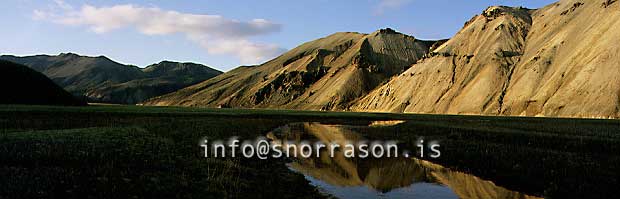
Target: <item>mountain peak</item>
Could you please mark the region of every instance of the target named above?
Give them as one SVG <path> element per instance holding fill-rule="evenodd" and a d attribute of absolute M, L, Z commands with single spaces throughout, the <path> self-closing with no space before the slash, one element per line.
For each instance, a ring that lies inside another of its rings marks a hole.
<path fill-rule="evenodd" d="M 530 9 L 519 6 L 520 7 L 499 6 L 490 6 L 482 12 L 482 16 L 484 16 L 488 18 L 496 18 L 503 15 L 510 15 L 518 17 L 525 18 L 529 17 L 529 13 Z"/>
<path fill-rule="evenodd" d="M 70 52 L 66 52 L 68 53 L 60 53 L 59 56 L 64 57 L 79 57 L 80 55 Z"/>
<path fill-rule="evenodd" d="M 415 39 L 415 37 L 410 35 L 405 34 L 397 31 L 393 29 L 388 27 L 389 28 L 386 28 L 380 29 L 370 34 L 370 36 L 375 37 L 373 36 L 388 35 L 392 35 L 396 36 L 398 35 L 409 38 L 414 39 Z"/>
<path fill-rule="evenodd" d="M 180 62 L 176 62 L 167 60 L 162 60 L 164 61 L 161 61 L 157 64 L 176 64 Z"/>
<path fill-rule="evenodd" d="M 116 62 L 107 57 L 102 55 L 96 56 L 92 56 L 80 55 L 72 52 L 69 52 L 65 53 L 60 53 L 58 56 L 58 57 L 68 59 L 85 58 L 101 59 L 104 60 L 117 63 Z"/>
<path fill-rule="evenodd" d="M 158 63 L 149 65 L 144 69 L 153 68 L 166 68 L 185 67 L 191 66 L 194 67 L 207 67 L 208 69 L 208 66 L 202 64 L 190 62 L 179 62 L 175 61 L 163 60 Z"/>
<path fill-rule="evenodd" d="M 395 30 L 388 27 L 389 28 L 380 29 L 374 32 L 380 33 L 387 34 L 403 34 L 401 33 L 400 33 Z"/>

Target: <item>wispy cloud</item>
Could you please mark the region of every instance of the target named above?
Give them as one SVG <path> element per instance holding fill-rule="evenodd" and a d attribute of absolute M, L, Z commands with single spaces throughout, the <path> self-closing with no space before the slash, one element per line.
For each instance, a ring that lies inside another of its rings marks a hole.
<path fill-rule="evenodd" d="M 379 3 L 376 5 L 373 13 L 376 15 L 381 15 L 385 13 L 385 11 L 392 9 L 397 9 L 408 4 L 412 2 L 412 0 L 379 0 Z"/>
<path fill-rule="evenodd" d="M 229 54 L 237 56 L 243 64 L 256 64 L 276 56 L 286 50 L 274 44 L 259 43 L 250 41 L 250 37 L 280 32 L 282 25 L 263 19 L 254 19 L 247 21 L 240 21 L 226 18 L 219 15 L 190 14 L 169 10 L 165 10 L 155 7 L 144 7 L 136 5 L 128 4 L 105 7 L 97 7 L 90 5 L 83 5 L 80 9 L 76 9 L 60 0 L 55 0 L 59 9 L 43 10 L 33 10 L 33 19 L 50 21 L 59 24 L 73 26 L 84 26 L 96 33 L 101 34 L 123 28 L 133 28 L 145 35 L 166 35 L 178 33 L 185 34 L 188 39 L 199 44 L 212 54 Z"/>

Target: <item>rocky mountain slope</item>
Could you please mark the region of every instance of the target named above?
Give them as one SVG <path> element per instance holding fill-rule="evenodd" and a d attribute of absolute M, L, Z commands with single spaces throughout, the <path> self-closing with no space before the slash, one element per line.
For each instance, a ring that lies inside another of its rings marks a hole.
<path fill-rule="evenodd" d="M 44 75 L 31 69 L 26 66 L 6 61 L 0 60 L 0 88 L 3 93 L 1 98 L 0 96 L 0 104 L 23 104 L 46 105 L 86 105 L 86 103 L 77 99 L 69 93 L 57 85 L 51 80 Z"/>
<path fill-rule="evenodd" d="M 172 105 L 218 107 L 275 108 L 306 109 L 317 110 L 341 110 L 347 108 L 352 101 L 366 94 L 392 76 L 402 72 L 422 57 L 435 42 L 418 40 L 413 37 L 402 34 L 390 29 L 384 29 L 368 34 L 346 32 L 338 33 L 313 41 L 301 45 L 266 63 L 255 66 L 242 66 L 214 78 L 167 95 L 151 99 L 144 104 L 151 105 Z"/>
<path fill-rule="evenodd" d="M 527 35 L 531 27 L 532 21 L 530 14 L 531 10 L 505 7 L 491 7 L 469 21 L 462 30 L 449 40 L 429 54 L 427 58 L 421 61 L 360 100 L 353 108 L 353 110 L 399 112 L 447 113 L 462 114 L 497 114 L 500 106 L 499 100 L 512 72 L 514 63 L 518 62 L 524 48 Z"/>
<path fill-rule="evenodd" d="M 84 97 L 91 102 L 98 102 L 128 104 L 135 104 L 152 97 L 162 95 L 205 80 L 221 74 L 221 72 L 199 64 L 170 62 L 165 61 L 160 63 L 151 65 L 143 69 L 137 67 L 120 64 L 102 56 L 96 57 L 88 57 L 70 53 L 64 53 L 57 56 L 40 55 L 21 57 L 6 55 L 0 56 L 0 60 L 6 60 L 26 65 L 44 74 L 71 93 L 77 96 Z"/>
<path fill-rule="evenodd" d="M 620 4 L 614 0 L 563 0 L 537 10 L 529 10 L 521 8 L 491 7 L 468 22 L 463 29 L 447 42 L 430 53 L 430 57 L 421 61 L 357 101 L 350 109 L 357 111 L 375 111 L 429 113 L 538 116 L 620 118 Z"/>

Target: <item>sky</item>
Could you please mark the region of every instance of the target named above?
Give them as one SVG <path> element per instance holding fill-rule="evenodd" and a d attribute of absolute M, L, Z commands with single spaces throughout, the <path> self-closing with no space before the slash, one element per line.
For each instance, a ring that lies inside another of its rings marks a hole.
<path fill-rule="evenodd" d="M 76 0 L 3 0 L 0 4 L 1 9 L 0 16 L 0 54 L 24 55 L 47 54 L 53 55 L 68 52 L 91 56 L 103 55 L 121 63 L 142 67 L 165 60 L 201 63 L 223 71 L 227 71 L 241 65 L 259 64 L 303 43 L 343 31 L 367 33 L 388 27 L 420 39 L 442 39 L 452 37 L 467 20 L 480 13 L 488 6 L 496 5 L 519 6 L 530 8 L 539 8 L 554 2 L 554 0 L 491 0 L 487 1 L 471 0 L 466 1 L 456 0 L 298 0 L 225 0 L 175 1 L 135 0 L 131 1 L 107 0 L 80 1 Z"/>

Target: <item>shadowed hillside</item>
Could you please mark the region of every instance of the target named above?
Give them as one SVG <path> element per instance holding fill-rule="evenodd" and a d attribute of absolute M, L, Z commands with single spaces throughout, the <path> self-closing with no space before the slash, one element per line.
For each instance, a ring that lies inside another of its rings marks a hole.
<path fill-rule="evenodd" d="M 0 97 L 0 104 L 22 104 L 45 105 L 86 105 L 86 103 L 76 99 L 76 98 L 66 91 L 61 88 L 48 78 L 42 74 L 22 65 L 6 61 L 0 60 L 0 86 L 3 93 L 2 97 Z"/>
<path fill-rule="evenodd" d="M 1 59 L 23 64 L 46 75 L 55 82 L 76 96 L 84 97 L 93 102 L 128 104 L 135 104 L 143 101 L 148 98 L 172 92 L 184 87 L 197 83 L 221 74 L 221 72 L 200 64 L 171 62 L 167 61 L 151 65 L 143 69 L 135 66 L 124 65 L 113 61 L 104 56 L 94 57 L 88 57 L 70 53 L 64 53 L 57 56 L 43 55 L 20 57 L 6 55 L 0 57 Z"/>

